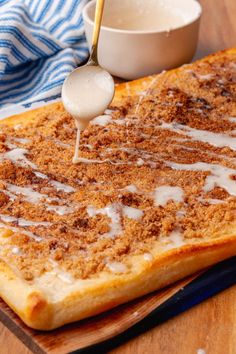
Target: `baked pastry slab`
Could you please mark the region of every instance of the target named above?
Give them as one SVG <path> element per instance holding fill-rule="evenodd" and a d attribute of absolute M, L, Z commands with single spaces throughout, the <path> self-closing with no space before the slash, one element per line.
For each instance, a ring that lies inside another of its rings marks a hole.
<path fill-rule="evenodd" d="M 236 254 L 236 49 L 231 49 L 208 57 L 197 62 L 162 74 L 118 85 L 115 98 L 106 116 L 97 118 L 82 135 L 81 162 L 77 166 L 71 163 L 76 133 L 73 120 L 63 109 L 60 102 L 2 120 L 0 129 L 0 295 L 28 326 L 42 330 L 49 330 L 96 314 L 165 286 L 197 271 Z"/>

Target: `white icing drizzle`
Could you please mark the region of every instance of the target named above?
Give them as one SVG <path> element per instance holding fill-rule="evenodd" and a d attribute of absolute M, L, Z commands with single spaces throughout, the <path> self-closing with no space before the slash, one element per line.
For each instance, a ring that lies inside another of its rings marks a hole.
<path fill-rule="evenodd" d="M 131 193 L 137 193 L 138 192 L 138 188 L 134 185 L 129 185 L 123 188 L 123 190 L 125 190 Z"/>
<path fill-rule="evenodd" d="M 228 120 L 231 122 L 236 123 L 236 117 L 228 117 Z"/>
<path fill-rule="evenodd" d="M 48 211 L 52 211 L 56 213 L 61 216 L 69 214 L 74 212 L 75 210 L 75 208 L 71 206 L 59 205 L 51 205 L 47 204 L 46 207 Z"/>
<path fill-rule="evenodd" d="M 153 260 L 153 255 L 150 253 L 144 253 L 143 257 L 145 261 L 149 261 Z"/>
<path fill-rule="evenodd" d="M 113 113 L 117 110 L 113 109 L 107 109 L 104 111 L 105 115 L 112 115 L 112 113 Z"/>
<path fill-rule="evenodd" d="M 117 161 L 115 162 L 109 159 L 99 160 L 95 159 L 91 159 L 79 157 L 77 161 L 77 163 L 82 162 L 80 163 L 90 164 L 94 164 L 92 163 L 98 164 L 109 163 L 113 165 L 128 165 L 133 163 L 131 162 L 117 162 Z"/>
<path fill-rule="evenodd" d="M 185 216 L 186 214 L 186 210 L 182 209 L 178 210 L 176 213 L 176 217 L 181 218 Z"/>
<path fill-rule="evenodd" d="M 109 219 L 110 217 L 111 221 L 109 225 L 110 226 L 110 230 L 108 233 L 104 234 L 103 233 L 103 237 L 115 238 L 117 235 L 121 234 L 122 230 L 121 221 L 120 209 L 120 205 L 118 203 L 114 203 L 112 204 L 105 207 L 106 208 L 97 209 L 91 206 L 87 206 L 87 212 L 90 217 L 93 217 L 99 214 L 106 215 Z"/>
<path fill-rule="evenodd" d="M 143 211 L 136 208 L 131 207 L 127 206 L 123 206 L 122 212 L 123 210 L 123 215 L 131 219 L 132 219 L 136 220 L 141 218 L 143 215 Z"/>
<path fill-rule="evenodd" d="M 73 278 L 71 274 L 67 272 L 64 272 L 60 271 L 57 275 L 58 278 L 64 282 L 68 284 L 73 284 L 74 279 Z"/>
<path fill-rule="evenodd" d="M 75 188 L 73 188 L 73 187 L 62 183 L 54 180 L 50 180 L 50 184 L 55 188 L 56 188 L 56 190 L 65 192 L 66 193 L 70 193 L 75 192 Z"/>
<path fill-rule="evenodd" d="M 50 226 L 51 224 L 50 222 L 46 222 L 40 221 L 39 222 L 23 219 L 25 218 L 19 218 L 3 214 L 0 214 L 0 219 L 4 222 L 9 223 L 13 223 L 11 222 L 17 223 L 17 225 L 22 227 L 39 226 Z"/>
<path fill-rule="evenodd" d="M 144 164 L 144 160 L 142 158 L 138 158 L 137 163 L 136 161 L 137 166 L 143 166 Z"/>
<path fill-rule="evenodd" d="M 201 197 L 199 197 L 198 200 L 199 201 L 202 203 L 207 203 L 212 205 L 216 205 L 225 203 L 225 201 L 224 200 L 209 198 L 205 199 Z"/>
<path fill-rule="evenodd" d="M 17 233 L 21 232 L 20 233 L 28 236 L 38 242 L 42 241 L 42 238 L 39 236 L 31 232 L 24 230 L 26 229 L 21 230 L 21 229 L 17 227 L 13 227 L 9 225 L 6 226 L 5 224 L 0 222 L 0 227 L 6 228 L 11 230 L 13 233 Z"/>
<path fill-rule="evenodd" d="M 0 154 L 0 161 L 2 161 L 8 159 L 14 163 L 24 167 L 26 166 L 30 166 L 31 168 L 36 169 L 37 168 L 35 164 L 28 160 L 25 155 L 28 153 L 28 150 L 23 148 L 15 148 L 7 152 L 3 153 Z"/>
<path fill-rule="evenodd" d="M 236 170 L 230 168 L 224 167 L 220 165 L 201 162 L 199 162 L 192 164 L 183 164 L 171 162 L 167 162 L 165 163 L 173 169 L 179 170 L 196 171 L 201 171 L 210 172 L 212 175 L 207 176 L 203 190 L 206 192 L 213 190 L 216 186 L 220 187 L 224 189 L 231 195 L 236 196 L 236 181 L 230 178 L 230 176 L 236 174 Z"/>
<path fill-rule="evenodd" d="M 106 266 L 108 267 L 111 272 L 116 273 L 123 273 L 127 271 L 127 268 L 125 264 L 118 262 L 107 262 Z"/>
<path fill-rule="evenodd" d="M 137 92 L 138 96 L 145 96 L 146 94 L 146 92 L 144 91 L 139 91 Z"/>
<path fill-rule="evenodd" d="M 112 118 L 110 115 L 102 115 L 97 117 L 90 123 L 93 125 L 105 126 L 111 122 Z"/>
<path fill-rule="evenodd" d="M 53 271 L 49 272 L 47 272 L 47 274 L 56 276 L 59 279 L 68 285 L 73 284 L 74 280 L 73 276 L 68 272 L 65 271 L 60 268 L 57 262 L 52 259 L 47 260 L 49 261 L 53 268 Z"/>
<path fill-rule="evenodd" d="M 210 191 L 216 186 L 223 188 L 231 195 L 236 196 L 236 182 L 229 177 L 233 174 L 236 174 L 236 170 L 216 164 L 210 164 L 202 162 L 198 162 L 193 164 L 183 164 L 167 161 L 166 164 L 173 169 L 193 171 L 202 171 L 211 173 L 206 178 L 203 190 L 206 192 Z M 189 127 L 184 125 L 173 123 L 171 124 L 163 122 L 158 128 L 165 129 L 188 136 L 193 140 L 210 144 L 217 147 L 228 147 L 236 152 L 236 139 L 231 136 L 226 134 L 214 133 Z M 129 207 L 118 203 L 114 203 L 103 208 L 99 209 L 89 206 L 87 212 L 90 217 L 100 214 L 106 215 L 111 220 L 109 224 L 111 230 L 102 236 L 113 238 L 122 233 L 121 215 L 136 220 L 142 217 L 143 211 L 136 208 Z M 154 194 L 155 205 L 165 206 L 171 200 L 178 202 L 183 202 L 184 192 L 182 188 L 169 186 L 162 186 L 155 189 Z M 54 201 L 58 198 L 50 198 L 48 195 L 37 192 L 31 187 L 20 187 L 8 183 L 7 187 L 10 193 L 18 194 L 22 194 L 26 200 L 36 205 L 42 198 L 46 198 L 50 201 Z M 8 159 L 17 164 L 23 166 L 29 166 L 36 170 L 37 166 L 26 158 L 28 150 L 11 145 L 12 150 L 5 153 L 0 154 L 0 161 Z M 40 226 L 51 226 L 50 222 L 37 222 L 0 214 L 0 219 L 4 222 L 8 223 L 15 222 L 19 227 Z M 63 191 L 70 194 L 76 190 L 70 186 L 51 179 L 46 175 L 38 171 L 34 171 L 36 176 L 43 179 L 48 179 L 50 184 L 59 191 Z M 141 155 L 136 162 L 136 166 L 142 166 L 145 162 L 141 157 L 146 159 L 151 157 L 152 152 L 147 154 L 139 149 L 121 147 L 117 150 L 127 151 L 131 155 Z M 112 120 L 112 116 L 107 115 L 96 117 L 92 124 L 103 126 L 112 121 L 116 124 L 126 125 L 126 119 Z M 169 234 L 168 239 L 175 247 L 179 247 L 184 244 L 182 232 L 177 228 Z M 45 204 L 46 208 L 59 214 L 64 215 L 73 212 L 75 208 L 64 205 L 53 205 Z M 107 266 L 112 272 L 119 273 L 125 272 L 128 268 L 120 262 L 108 262 Z M 114 164 L 128 164 L 131 162 L 113 162 L 109 159 L 101 160 L 95 160 L 83 158 L 78 158 L 78 162 L 91 163 L 103 163 L 108 162 Z M 71 274 L 60 272 L 56 276 L 68 284 L 72 282 Z M 217 199 L 199 199 L 199 201 L 206 202 L 210 204 L 217 204 L 225 202 Z M 122 189 L 136 194 L 138 190 L 135 185 L 129 185 Z M 39 241 L 42 238 L 23 229 L 23 233 L 32 237 Z M 146 261 L 150 261 L 153 257 L 152 254 L 146 253 L 143 256 Z M 24 144 L 28 142 L 27 139 L 16 138 L 15 141 Z M 9 226 L 9 229 L 19 232 L 19 228 Z M 236 122 L 236 117 L 229 117 L 229 121 Z M 184 215 L 180 210 L 175 215 L 180 217 Z M 201 79 L 206 80 L 211 79 L 203 76 L 209 75 L 203 75 Z M 12 253 L 17 254 L 17 252 L 12 249 Z M 104 112 L 109 115 L 112 112 Z M 182 140 L 187 141 L 187 139 Z"/>
<path fill-rule="evenodd" d="M 34 174 L 38 177 L 44 179 L 48 179 L 50 184 L 58 191 L 64 191 L 66 193 L 70 193 L 75 192 L 75 188 L 72 187 L 72 186 L 64 184 L 55 180 L 51 179 L 45 174 L 42 173 L 38 171 L 34 171 Z"/>
<path fill-rule="evenodd" d="M 48 262 L 54 267 L 52 268 L 58 267 L 58 263 L 54 260 L 50 258 L 49 257 Z"/>
<path fill-rule="evenodd" d="M 63 148 L 66 148 L 67 149 L 71 147 L 73 145 L 66 143 L 63 142 L 63 141 L 56 139 L 48 139 L 57 145 Z"/>
<path fill-rule="evenodd" d="M 10 141 L 8 140 L 6 141 L 5 142 L 6 146 L 10 149 L 14 149 L 18 148 L 17 145 L 16 145 Z"/>
<path fill-rule="evenodd" d="M 113 123 L 117 125 L 121 125 L 125 126 L 126 124 L 126 120 L 124 119 L 114 119 L 116 120 L 112 120 L 112 124 Z"/>
<path fill-rule="evenodd" d="M 39 193 L 40 192 L 34 191 L 32 187 L 22 187 L 7 183 L 7 189 L 11 192 L 18 195 L 20 194 L 23 195 L 25 200 L 33 204 L 35 204 L 39 202 L 42 198 L 44 198 L 48 197 L 47 195 Z"/>
<path fill-rule="evenodd" d="M 31 140 L 29 138 L 25 138 L 13 137 L 12 139 L 16 142 L 20 143 L 21 144 L 26 144 L 30 143 Z"/>
<path fill-rule="evenodd" d="M 15 255 L 21 255 L 22 253 L 20 248 L 16 246 L 14 246 L 11 251 L 13 251 L 11 252 Z"/>
<path fill-rule="evenodd" d="M 161 186 L 157 188 L 156 187 L 154 194 L 154 202 L 156 206 L 164 206 L 171 200 L 177 202 L 182 202 L 183 200 L 184 193 L 183 189 L 179 187 L 165 186 Z"/>
<path fill-rule="evenodd" d="M 179 229 L 176 229 L 174 230 L 170 233 L 168 237 L 169 239 L 172 243 L 175 248 L 176 246 L 176 248 L 181 246 L 185 244 L 182 233 Z"/>
<path fill-rule="evenodd" d="M 122 215 L 127 217 L 131 219 L 137 220 L 142 217 L 143 213 L 143 211 L 136 208 L 129 207 L 124 205 L 120 203 L 114 203 L 109 205 L 108 205 L 104 208 L 99 209 L 95 208 L 92 206 L 88 206 L 87 208 L 87 212 L 90 217 L 93 217 L 99 214 L 106 215 L 109 219 L 110 217 L 111 221 L 109 225 L 110 229 L 109 233 L 103 234 L 103 237 L 115 238 L 117 236 L 122 233 L 121 216 Z"/>
<path fill-rule="evenodd" d="M 77 163 L 82 162 L 80 163 L 91 164 L 95 163 L 100 164 L 108 162 L 112 162 L 108 159 L 104 160 L 91 159 L 79 157 L 77 160 Z"/>
<path fill-rule="evenodd" d="M 21 124 L 16 124 L 14 127 L 15 130 L 18 130 L 22 128 L 24 126 Z"/>
<path fill-rule="evenodd" d="M 209 156 L 211 156 L 217 159 L 222 158 L 234 164 L 236 164 L 236 158 L 226 156 L 226 155 L 218 153 L 216 153 L 208 151 L 207 154 Z M 205 150 L 199 147 L 198 148 L 196 147 L 193 148 L 185 146 L 179 144 L 175 144 L 176 147 L 184 148 L 184 150 L 196 152 L 196 151 L 200 151 L 201 153 L 205 153 Z M 191 140 L 187 140 L 183 139 L 183 143 L 185 141 L 189 141 Z"/>
<path fill-rule="evenodd" d="M 81 130 L 79 129 L 77 129 L 76 140 L 75 148 L 74 153 L 73 159 L 72 160 L 73 164 L 77 164 L 79 161 L 78 154 L 79 156 L 80 140 Z"/>
<path fill-rule="evenodd" d="M 213 79 L 215 76 L 214 74 L 204 74 L 206 75 L 202 74 L 196 74 L 197 78 L 203 81 L 207 80 L 206 81 Z"/>
<path fill-rule="evenodd" d="M 90 151 L 93 150 L 93 146 L 90 144 L 81 144 L 81 148 L 82 146 L 88 148 Z"/>
<path fill-rule="evenodd" d="M 206 350 L 201 348 L 197 349 L 197 354 L 206 354 Z"/>
<path fill-rule="evenodd" d="M 34 171 L 34 173 L 36 176 L 37 177 L 38 177 L 42 179 L 48 179 L 50 178 L 46 175 L 38 171 Z"/>
<path fill-rule="evenodd" d="M 61 203 L 62 202 L 66 203 L 66 201 L 58 198 L 51 198 L 46 194 L 40 193 L 36 191 L 31 187 L 24 187 L 18 186 L 11 184 L 7 184 L 7 189 L 9 190 L 4 191 L 6 194 L 10 196 L 11 200 L 15 200 L 15 194 L 24 196 L 24 200 L 28 201 L 29 203 L 36 204 L 40 203 L 41 200 L 44 199 L 48 202 L 57 202 Z M 75 208 L 71 206 L 61 205 L 55 205 L 44 202 L 44 206 L 47 210 L 52 211 L 56 213 L 61 216 L 64 215 L 72 213 L 75 209 Z"/>
<path fill-rule="evenodd" d="M 236 151 L 236 138 L 230 136 L 226 134 L 216 133 L 210 132 L 205 130 L 201 130 L 193 128 L 184 125 L 173 123 L 167 123 L 163 122 L 159 127 L 160 128 L 169 130 L 177 133 L 184 134 L 192 138 L 192 140 L 199 141 L 205 143 L 207 143 L 213 146 L 221 148 L 224 147 L 228 147 L 233 150 Z"/>

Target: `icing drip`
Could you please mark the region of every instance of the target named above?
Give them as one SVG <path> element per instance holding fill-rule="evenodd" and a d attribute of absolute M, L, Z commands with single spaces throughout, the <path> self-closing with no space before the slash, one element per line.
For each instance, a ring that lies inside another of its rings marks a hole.
<path fill-rule="evenodd" d="M 117 262 L 108 262 L 106 265 L 109 269 L 111 272 L 116 273 L 123 273 L 127 271 L 127 267 L 123 263 Z"/>
<path fill-rule="evenodd" d="M 15 163 L 23 167 L 28 166 L 34 169 L 36 169 L 37 168 L 35 164 L 28 160 L 25 155 L 28 153 L 28 150 L 23 148 L 15 148 L 5 153 L 0 154 L 0 161 L 8 159 L 14 163 Z"/>
<path fill-rule="evenodd" d="M 125 126 L 126 124 L 126 123 L 125 119 L 115 119 L 117 120 L 112 120 L 112 124 L 113 123 L 117 125 L 121 125 Z"/>
<path fill-rule="evenodd" d="M 123 190 L 125 190 L 131 193 L 137 193 L 138 191 L 137 187 L 134 185 L 129 185 L 123 188 Z"/>
<path fill-rule="evenodd" d="M 197 350 L 197 354 L 206 354 L 206 353 L 205 349 L 200 348 L 198 349 Z"/>
<path fill-rule="evenodd" d="M 225 201 L 224 200 L 216 199 L 209 198 L 205 199 L 200 197 L 198 199 L 201 203 L 205 203 L 213 205 L 216 205 L 225 203 Z"/>
<path fill-rule="evenodd" d="M 29 237 L 34 239 L 37 243 L 38 242 L 42 241 L 42 238 L 39 236 L 31 232 L 24 230 L 24 229 L 22 230 L 16 227 L 13 227 L 9 225 L 7 225 L 7 229 L 9 229 L 14 233 L 18 233 L 20 232 L 21 234 L 29 236 Z M 5 224 L 0 222 L 0 227 L 6 228 L 6 225 Z"/>
<path fill-rule="evenodd" d="M 44 221 L 37 222 L 28 220 L 21 218 L 17 218 L 12 216 L 1 214 L 0 213 L 0 218 L 3 222 L 10 223 L 15 223 L 19 226 L 22 227 L 39 226 L 49 226 L 52 224 L 49 222 L 42 222 Z"/>
<path fill-rule="evenodd" d="M 21 255 L 21 251 L 19 247 L 15 246 L 12 248 L 12 253 L 15 255 Z"/>
<path fill-rule="evenodd" d="M 144 160 L 142 158 L 138 158 L 137 163 L 136 162 L 137 166 L 143 166 L 144 164 Z"/>
<path fill-rule="evenodd" d="M 16 199 L 15 195 L 20 195 L 24 196 L 24 200 L 30 202 L 28 203 L 36 204 L 40 203 L 42 199 L 44 199 L 48 202 L 57 202 L 61 203 L 62 202 L 66 203 L 67 202 L 63 200 L 58 198 L 51 198 L 46 194 L 40 193 L 36 191 L 31 187 L 22 187 L 11 184 L 7 184 L 7 189 L 6 191 L 4 190 L 5 193 L 10 196 L 11 200 L 15 200 Z M 71 205 L 70 207 L 65 205 L 52 205 L 45 202 L 44 201 L 44 206 L 47 210 L 52 211 L 58 214 L 59 215 L 65 215 L 73 212 L 75 210 L 74 209 Z"/>
<path fill-rule="evenodd" d="M 77 159 L 77 163 L 82 162 L 80 163 L 91 164 L 95 163 L 100 164 L 108 162 L 112 162 L 109 159 L 103 160 L 89 159 L 80 157 L 80 158 Z"/>
<path fill-rule="evenodd" d="M 87 207 L 87 212 L 90 217 L 93 217 L 99 214 L 106 215 L 109 219 L 110 217 L 111 221 L 109 225 L 110 226 L 110 230 L 108 233 L 104 234 L 103 233 L 103 237 L 115 238 L 117 235 L 121 234 L 122 230 L 121 221 L 120 208 L 119 204 L 111 204 L 101 209 L 97 209 L 91 206 Z"/>
<path fill-rule="evenodd" d="M 23 138 L 15 137 L 13 139 L 14 141 L 19 143 L 22 144 L 26 144 L 30 143 L 31 140 L 27 138 Z"/>
<path fill-rule="evenodd" d="M 30 167 L 35 170 L 37 170 L 37 166 L 27 159 L 27 157 L 25 156 L 28 152 L 28 150 L 23 148 L 13 148 L 13 149 L 5 153 L 0 154 L 0 161 L 2 161 L 7 159 L 18 165 L 25 167 L 29 166 Z M 52 186 L 58 190 L 61 190 L 67 193 L 71 193 L 75 191 L 75 189 L 74 188 L 70 186 L 51 179 L 50 178 L 49 182 Z M 48 176 L 38 171 L 34 171 L 35 175 L 40 178 L 45 179 L 49 179 Z M 33 198 L 39 198 L 39 194 L 37 197 L 36 194 L 38 192 L 33 192 L 35 193 Z M 19 193 L 15 192 L 20 195 L 20 191 Z M 19 190 L 20 186 L 19 188 L 18 186 L 18 192 Z M 28 192 L 28 196 L 29 198 L 29 194 Z"/>
<path fill-rule="evenodd" d="M 72 160 L 73 163 L 76 164 L 79 162 L 79 158 L 78 157 L 79 153 L 80 141 L 80 133 L 81 133 L 79 128 L 77 128 L 76 142 L 75 147 L 74 156 Z"/>
<path fill-rule="evenodd" d="M 69 214 L 74 212 L 76 210 L 72 207 L 71 207 L 63 205 L 46 205 L 47 210 L 50 211 L 54 212 L 59 215 L 61 216 Z"/>
<path fill-rule="evenodd" d="M 109 219 L 110 217 L 111 221 L 109 225 L 110 229 L 109 233 L 103 234 L 103 237 L 115 238 L 117 236 L 122 233 L 121 216 L 125 216 L 131 219 L 137 220 L 142 217 L 143 213 L 143 211 L 138 209 L 126 206 L 119 203 L 114 203 L 104 207 L 106 208 L 97 209 L 92 206 L 88 206 L 87 208 L 87 212 L 90 217 L 93 217 L 99 214 L 106 215 Z"/>
<path fill-rule="evenodd" d="M 18 130 L 22 128 L 24 126 L 21 124 L 16 124 L 14 127 L 15 130 Z"/>
<path fill-rule="evenodd" d="M 186 215 L 186 211 L 183 209 L 179 210 L 176 212 L 176 217 L 181 218 L 185 216 Z"/>
<path fill-rule="evenodd" d="M 149 261 L 153 260 L 153 255 L 150 253 L 145 253 L 143 256 L 143 257 L 145 261 Z"/>
<path fill-rule="evenodd" d="M 142 217 L 143 215 L 143 211 L 136 208 L 131 207 L 127 206 L 124 206 L 122 212 L 123 210 L 123 215 L 131 219 L 137 220 L 138 219 Z"/>
<path fill-rule="evenodd" d="M 112 118 L 110 115 L 102 115 L 97 117 L 90 123 L 93 125 L 105 126 L 111 122 Z"/>
<path fill-rule="evenodd" d="M 207 80 L 206 81 L 213 79 L 215 76 L 214 74 L 207 74 L 203 75 L 202 73 L 202 75 L 198 74 L 197 75 L 196 74 L 197 78 L 203 81 Z"/>
<path fill-rule="evenodd" d="M 215 164 L 210 164 L 202 162 L 198 162 L 193 164 L 183 164 L 171 162 L 167 162 L 165 163 L 173 169 L 179 170 L 196 171 L 202 171 L 209 172 L 212 174 L 206 177 L 205 184 L 203 189 L 206 193 L 212 190 L 217 186 L 224 189 L 231 195 L 236 196 L 236 182 L 230 176 L 236 174 L 236 170 L 219 165 Z"/>
<path fill-rule="evenodd" d="M 75 192 L 75 188 L 74 188 L 70 186 L 54 180 L 50 180 L 50 183 L 56 190 L 65 192 L 66 193 L 70 193 Z"/>
<path fill-rule="evenodd" d="M 43 179 L 48 179 L 48 176 L 38 171 L 34 171 L 34 174 L 37 175 L 35 176 L 40 178 Z"/>
<path fill-rule="evenodd" d="M 55 180 L 51 179 L 45 174 L 42 173 L 38 171 L 34 171 L 34 174 L 38 177 L 42 179 L 47 179 L 50 184 L 59 191 L 62 191 L 66 193 L 70 193 L 75 192 L 75 188 L 72 187 L 72 186 L 64 184 Z"/>
<path fill-rule="evenodd" d="M 33 188 L 29 187 L 22 187 L 11 184 L 7 184 L 7 189 L 11 192 L 15 194 L 19 195 L 19 194 L 24 196 L 26 201 L 31 202 L 29 203 L 35 204 L 39 202 L 42 198 L 44 198 L 48 197 L 47 195 L 34 191 Z"/>
<path fill-rule="evenodd" d="M 48 274 L 54 276 L 55 276 L 59 279 L 65 283 L 69 285 L 74 283 L 74 279 L 70 273 L 63 270 L 59 267 L 58 263 L 53 260 L 54 259 L 49 259 L 49 263 L 52 265 L 53 269 L 53 271 L 45 273 L 48 275 Z"/>
<path fill-rule="evenodd" d="M 169 235 L 168 238 L 170 239 L 174 246 L 175 247 L 177 248 L 185 244 L 185 242 L 184 242 L 182 233 L 179 229 L 175 229 L 177 230 L 173 230 Z"/>
<path fill-rule="evenodd" d="M 157 187 L 154 193 L 154 202 L 156 206 L 164 206 L 171 200 L 177 202 L 183 202 L 183 199 L 184 193 L 183 189 L 179 187 L 166 186 Z"/>
<path fill-rule="evenodd" d="M 192 140 L 198 141 L 212 145 L 219 148 L 228 147 L 233 150 L 236 151 L 236 138 L 230 136 L 226 134 L 216 133 L 210 132 L 208 131 L 191 128 L 187 126 L 175 123 L 167 123 L 163 122 L 159 127 L 160 128 L 169 130 L 178 133 L 187 135 L 187 136 L 192 138 Z"/>
<path fill-rule="evenodd" d="M 104 111 L 105 115 L 110 115 L 115 112 L 115 109 L 107 109 Z"/>
<path fill-rule="evenodd" d="M 112 160 L 108 159 L 100 160 L 94 159 L 90 159 L 79 157 L 77 161 L 77 163 L 82 162 L 80 163 L 90 164 L 94 164 L 94 163 L 98 164 L 109 163 L 113 165 L 128 165 L 133 163 L 129 162 L 113 162 Z"/>
<path fill-rule="evenodd" d="M 57 275 L 58 278 L 64 282 L 68 284 L 73 284 L 73 278 L 70 273 L 60 271 Z"/>

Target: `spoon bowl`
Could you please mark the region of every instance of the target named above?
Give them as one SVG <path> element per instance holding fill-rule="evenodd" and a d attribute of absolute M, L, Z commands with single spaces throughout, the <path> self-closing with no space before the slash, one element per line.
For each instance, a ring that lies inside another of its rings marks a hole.
<path fill-rule="evenodd" d="M 97 65 L 88 64 L 78 68 L 71 72 L 65 81 L 62 88 L 62 99 L 65 109 L 75 118 L 77 127 L 79 130 L 84 130 L 92 119 L 102 114 L 112 101 L 114 94 L 114 81 L 111 75 L 104 69 Z"/>

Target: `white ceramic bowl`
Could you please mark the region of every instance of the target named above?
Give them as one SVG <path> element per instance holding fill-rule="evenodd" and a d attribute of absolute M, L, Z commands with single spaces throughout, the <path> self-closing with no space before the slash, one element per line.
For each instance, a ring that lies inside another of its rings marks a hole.
<path fill-rule="evenodd" d="M 152 74 L 181 65 L 190 61 L 194 55 L 197 45 L 200 19 L 202 10 L 200 4 L 195 0 L 106 0 L 100 38 L 98 55 L 100 65 L 110 72 L 113 75 L 126 79 L 134 79 Z M 86 35 L 90 48 L 91 44 L 96 0 L 93 0 L 86 5 L 83 11 L 83 16 Z M 167 14 L 170 12 L 177 16 L 168 26 L 168 21 Z M 136 24 L 132 21 L 136 15 Z"/>

